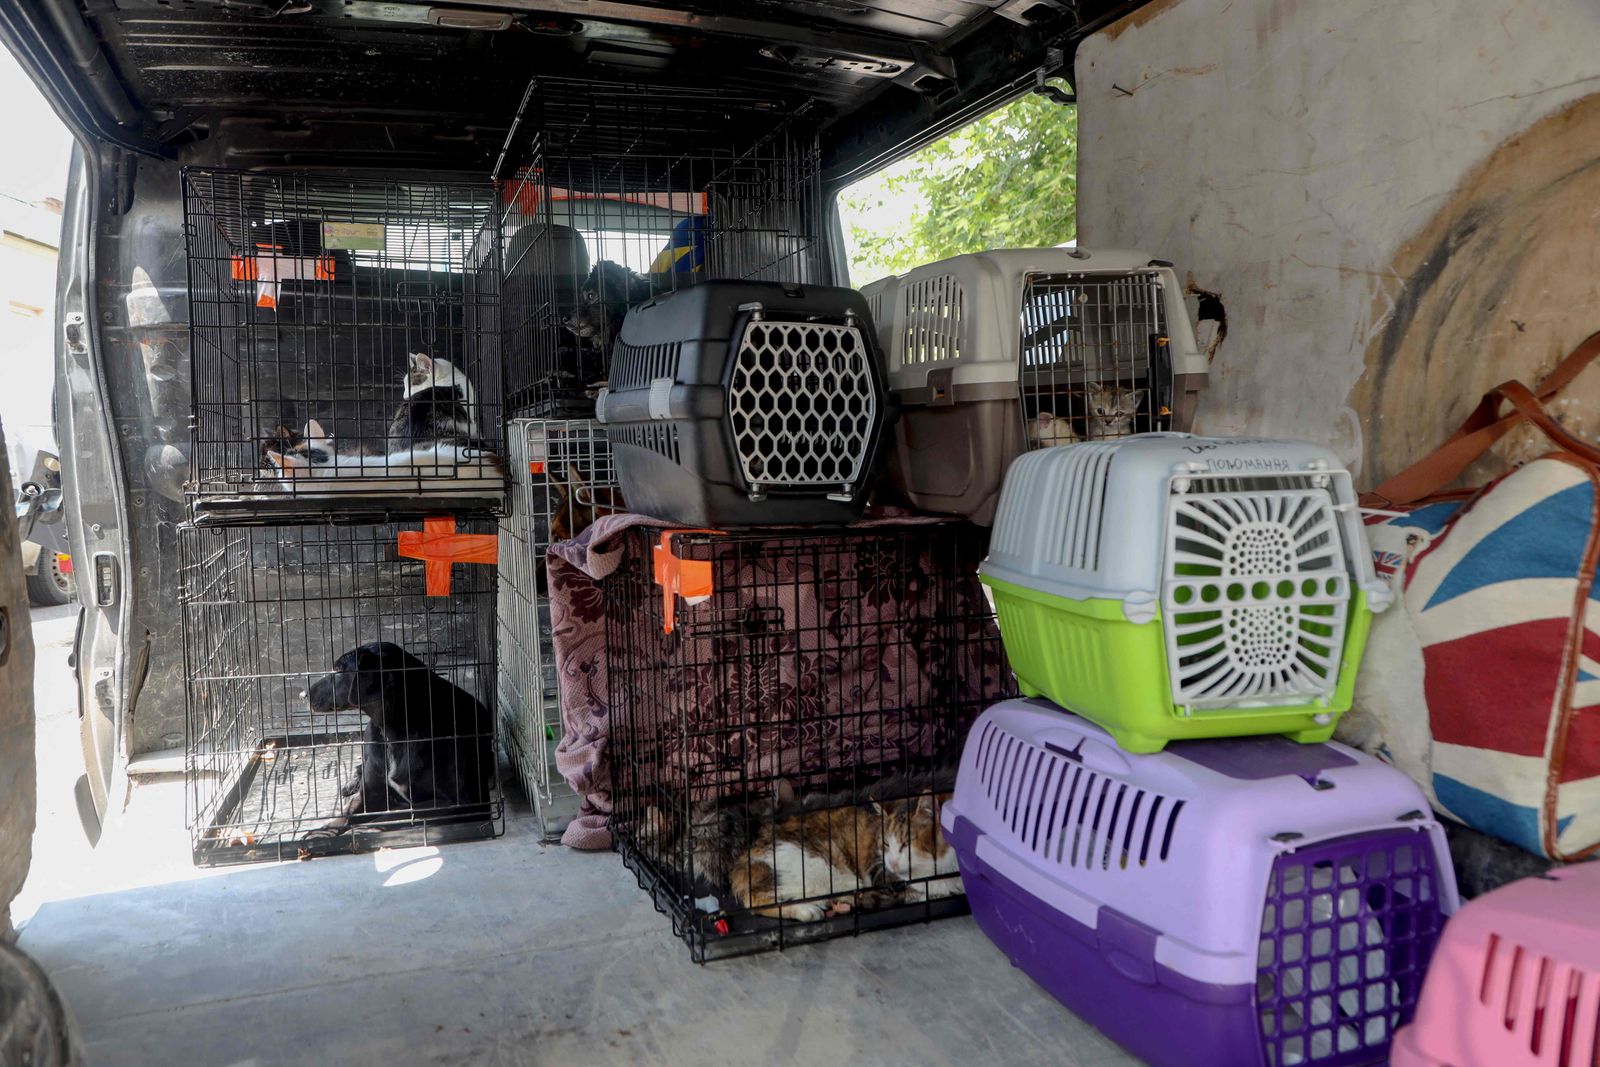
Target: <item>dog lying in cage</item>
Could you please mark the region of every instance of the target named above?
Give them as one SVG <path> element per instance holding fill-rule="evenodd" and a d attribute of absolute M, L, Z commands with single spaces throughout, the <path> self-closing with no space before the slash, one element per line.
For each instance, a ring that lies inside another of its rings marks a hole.
<path fill-rule="evenodd" d="M 479 700 L 433 671 L 419 659 L 392 642 L 374 642 L 354 648 L 341 655 L 330 672 L 312 684 L 307 694 L 310 709 L 320 714 L 359 709 L 368 720 L 359 773 L 339 791 L 346 801 L 339 816 L 306 836 L 327 836 L 346 831 L 356 824 L 410 812 L 433 813 L 443 816 L 465 816 L 487 810 L 495 770 L 494 727 L 490 713 Z"/>
<path fill-rule="evenodd" d="M 692 806 L 687 838 L 658 807 L 646 807 L 638 838 L 644 850 L 659 852 L 669 867 L 694 872 L 697 891 L 731 895 L 741 908 L 767 918 L 810 923 L 847 914 L 857 907 L 868 910 L 962 894 L 955 852 L 943 838 L 938 813 L 951 794 L 952 771 L 930 775 L 897 776 L 880 781 L 859 794 L 813 795 L 797 800 L 787 782 L 778 782 L 773 796 L 762 801 L 704 801 Z"/>

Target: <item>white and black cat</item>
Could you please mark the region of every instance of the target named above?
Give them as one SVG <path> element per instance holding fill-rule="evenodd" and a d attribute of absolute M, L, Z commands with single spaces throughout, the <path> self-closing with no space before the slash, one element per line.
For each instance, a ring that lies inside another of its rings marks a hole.
<path fill-rule="evenodd" d="M 391 421 L 387 435 L 390 447 L 448 441 L 466 441 L 479 431 L 473 387 L 466 374 L 446 359 L 434 358 L 422 353 L 411 353 L 408 358 L 408 368 L 403 384 L 403 398 Z"/>

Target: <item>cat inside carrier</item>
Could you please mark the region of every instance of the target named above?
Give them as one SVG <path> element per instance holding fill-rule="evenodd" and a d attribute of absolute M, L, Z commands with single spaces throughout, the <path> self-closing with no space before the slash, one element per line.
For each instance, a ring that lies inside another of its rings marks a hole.
<path fill-rule="evenodd" d="M 501 830 L 494 720 L 496 661 L 492 522 L 433 519 L 426 523 L 178 528 L 181 621 L 186 675 L 186 781 L 194 860 L 209 865 L 284 859 L 493 836 Z"/>
<path fill-rule="evenodd" d="M 1003 472 L 1025 450 L 1084 441 L 1108 440 L 1154 430 L 1187 429 L 1195 396 L 1206 380 L 1206 362 L 1195 343 L 1179 283 L 1170 265 L 1137 251 L 1044 248 L 998 250 L 952 257 L 864 287 L 886 356 L 891 389 L 903 408 L 890 455 L 889 482 L 916 507 L 964 516 L 985 525 L 992 521 Z"/>
<path fill-rule="evenodd" d="M 546 552 L 551 543 L 576 538 L 601 517 L 621 512 L 624 508 L 603 429 L 592 420 L 513 419 L 507 428 L 507 448 L 513 483 L 508 515 L 501 520 L 498 576 L 499 643 L 498 702 L 504 745 L 547 839 L 557 838 L 578 809 L 579 799 L 554 770 L 555 745 L 563 730 L 552 631 L 551 605 L 546 568 Z"/>
<path fill-rule="evenodd" d="M 985 703 L 1013 687 L 974 569 L 984 538 L 968 523 L 924 522 L 824 531 L 779 529 L 722 534 L 635 527 L 627 531 L 623 562 L 604 584 L 614 835 L 621 855 L 699 962 L 960 913 L 965 909 L 953 856 L 936 829 L 967 727 Z"/>
<path fill-rule="evenodd" d="M 495 173 L 503 186 L 501 228 L 504 235 L 504 327 L 510 412 L 537 417 L 592 417 L 598 391 L 606 385 L 624 318 L 631 307 L 706 279 L 759 279 L 804 282 L 822 278 L 820 163 L 814 121 L 786 105 L 742 92 L 685 93 L 676 88 L 539 77 L 530 87 Z M 693 130 L 693 149 L 683 150 L 684 130 Z"/>
<path fill-rule="evenodd" d="M 384 179 L 260 173 L 190 167 L 183 174 L 190 308 L 193 442 L 188 490 L 197 521 L 214 522 L 367 512 L 382 516 L 402 500 L 461 512 L 499 508 L 505 493 L 502 368 L 499 342 L 500 256 L 493 188 L 488 184 L 437 184 Z"/>

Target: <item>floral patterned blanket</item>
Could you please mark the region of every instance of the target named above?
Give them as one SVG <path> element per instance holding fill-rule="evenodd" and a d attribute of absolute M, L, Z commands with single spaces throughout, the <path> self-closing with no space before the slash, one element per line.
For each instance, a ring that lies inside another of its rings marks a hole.
<path fill-rule="evenodd" d="M 665 754 L 665 765 L 693 782 L 697 801 L 739 781 L 782 779 L 800 788 L 829 768 L 888 764 L 960 751 L 954 716 L 929 711 L 960 707 L 968 720 L 990 701 L 1012 694 L 1012 680 L 976 574 L 982 543 L 958 539 L 956 558 L 908 560 L 901 552 L 882 552 L 882 539 L 866 539 L 856 548 L 827 552 L 821 573 L 792 553 L 742 557 L 732 581 L 721 580 L 724 590 L 749 590 L 736 596 L 719 594 L 706 609 L 680 609 L 680 639 L 689 643 L 662 679 L 625 679 L 623 688 L 650 692 L 634 724 L 671 723 L 684 741 Z M 557 768 L 584 800 L 583 810 L 567 829 L 562 842 L 578 849 L 610 847 L 611 773 L 605 606 L 601 582 L 624 562 L 628 527 L 669 525 L 633 514 L 605 516 L 572 541 L 552 545 L 547 558 L 554 644 L 565 733 L 556 750 Z M 731 692 L 723 658 L 740 654 L 720 647 L 730 639 L 713 627 L 690 631 L 685 617 L 772 612 L 784 623 L 759 641 L 773 646 L 757 669 L 738 673 L 744 689 Z M 857 527 L 903 526 L 948 520 L 880 513 Z"/>

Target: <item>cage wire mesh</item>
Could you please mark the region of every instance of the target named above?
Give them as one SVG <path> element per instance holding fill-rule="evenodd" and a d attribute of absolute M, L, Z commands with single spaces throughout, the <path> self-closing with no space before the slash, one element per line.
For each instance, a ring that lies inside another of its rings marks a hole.
<path fill-rule="evenodd" d="M 197 515 L 287 517 L 379 510 L 407 510 L 404 501 L 463 510 L 497 508 L 506 490 L 500 457 L 504 399 L 499 330 L 499 218 L 492 186 L 186 168 L 183 181 L 190 309 L 193 445 L 191 495 Z"/>
<path fill-rule="evenodd" d="M 510 513 L 500 524 L 499 603 L 499 710 L 505 747 L 547 839 L 558 837 L 578 810 L 580 798 L 565 785 L 554 765 L 555 745 L 563 732 L 545 558 L 551 542 L 574 538 L 600 517 L 624 509 L 602 426 L 590 420 L 513 419 L 508 426 L 507 443 L 513 481 Z"/>
<path fill-rule="evenodd" d="M 501 802 L 494 785 L 495 577 L 487 565 L 453 564 L 449 595 L 424 595 L 425 563 L 399 554 L 400 524 L 200 528 L 179 528 L 180 600 L 186 683 L 187 812 L 196 863 L 223 864 L 491 836 L 502 826 Z M 481 519 L 461 526 L 465 533 L 491 533 L 493 524 Z M 374 763 L 380 786 L 363 777 L 363 761 Z"/>
<path fill-rule="evenodd" d="M 1079 440 L 1103 440 L 1170 428 L 1171 366 L 1167 348 L 1167 323 L 1161 282 L 1154 271 L 1109 276 L 1073 273 L 1027 275 L 1023 285 L 1019 369 L 1021 408 L 1029 447 L 1047 447 Z"/>
<path fill-rule="evenodd" d="M 954 858 L 937 834 L 937 813 L 951 790 L 965 732 L 984 706 L 1015 691 L 996 630 L 974 573 L 985 543 L 982 532 L 961 522 L 851 529 L 675 534 L 668 547 L 678 566 L 709 580 L 708 599 L 694 603 L 665 601 L 652 569 L 659 530 L 635 528 L 627 533 L 624 563 L 604 582 L 608 688 L 612 719 L 613 829 L 618 849 L 697 961 L 750 953 L 958 913 L 965 908 Z"/>
<path fill-rule="evenodd" d="M 505 290 L 504 311 L 510 406 L 515 413 L 548 417 L 590 417 L 598 389 L 607 381 L 612 343 L 627 309 L 653 295 L 709 278 L 815 282 L 828 280 L 819 227 L 823 218 L 818 140 L 806 108 L 765 95 L 542 78 L 532 82 L 496 170 L 502 185 Z"/>

